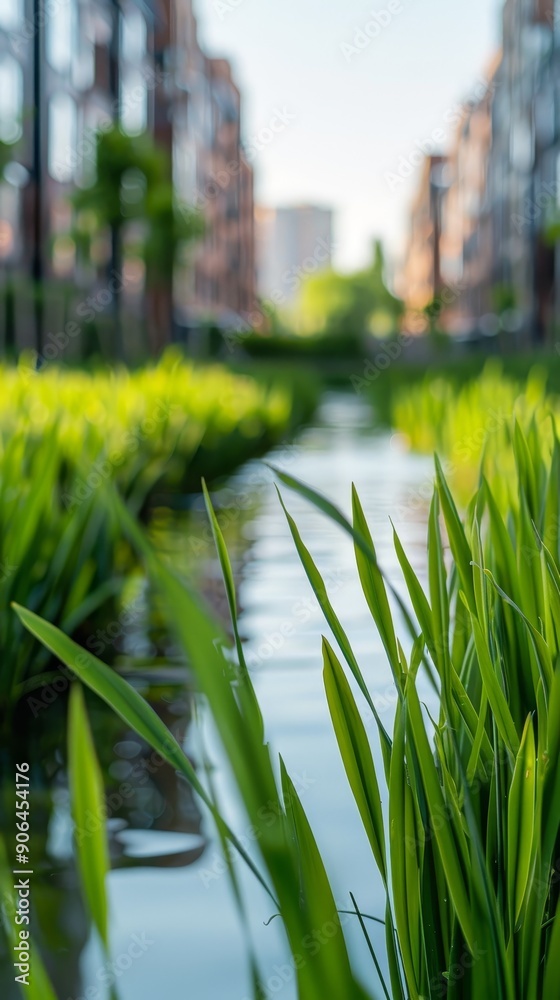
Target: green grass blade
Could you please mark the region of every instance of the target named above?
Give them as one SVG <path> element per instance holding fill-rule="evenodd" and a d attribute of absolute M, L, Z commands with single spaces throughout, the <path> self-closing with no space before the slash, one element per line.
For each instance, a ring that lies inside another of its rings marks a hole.
<path fill-rule="evenodd" d="M 468 947 L 473 950 L 476 944 L 476 930 L 469 890 L 460 864 L 457 847 L 450 824 L 441 820 L 450 815 L 443 794 L 424 724 L 420 704 L 414 683 L 410 679 L 406 689 L 407 713 L 410 733 L 414 743 L 431 820 L 431 824 L 449 889 Z"/>
<path fill-rule="evenodd" d="M 355 553 L 359 576 L 364 594 L 380 635 L 391 666 L 396 683 L 400 686 L 402 672 L 392 615 L 383 578 L 378 566 L 375 550 L 369 529 L 356 489 L 353 483 L 352 495 L 353 526 L 358 535 L 365 539 L 374 554 L 374 560 L 370 559 L 362 550 L 361 546 L 355 541 Z"/>
<path fill-rule="evenodd" d="M 296 790 L 281 759 L 281 774 L 287 826 L 291 832 L 299 862 L 301 903 L 306 915 L 308 926 L 317 930 L 326 926 L 326 921 L 333 925 L 333 931 L 316 955 L 311 953 L 301 971 L 303 975 L 301 982 L 304 990 L 308 989 L 307 984 L 313 984 L 313 996 L 351 996 L 357 1000 L 366 1000 L 366 994 L 352 974 L 337 906 L 318 847 Z"/>
<path fill-rule="evenodd" d="M 252 715 L 257 724 L 260 739 L 264 744 L 264 724 L 261 711 L 252 685 L 248 682 L 248 670 L 238 625 L 237 607 L 235 585 L 229 554 L 205 484 L 203 481 L 203 490 L 205 503 L 220 564 L 227 598 L 239 665 L 246 694 L 252 699 Z"/>
<path fill-rule="evenodd" d="M 520 740 L 508 706 L 507 699 L 494 668 L 485 636 L 479 623 L 474 614 L 471 616 L 474 639 L 480 671 L 487 697 L 501 737 L 512 755 L 516 756 L 519 749 Z"/>
<path fill-rule="evenodd" d="M 114 671 L 91 654 L 86 652 L 78 645 L 49 623 L 45 622 L 32 612 L 15 604 L 15 609 L 24 626 L 74 673 L 76 677 L 97 694 L 103 700 L 170 765 L 184 775 L 211 812 L 217 822 L 222 822 L 221 817 L 215 815 L 213 804 L 186 755 L 158 715 L 136 691 Z M 233 832 L 227 827 L 228 837 L 276 904 L 276 901 L 265 880 Z"/>
<path fill-rule="evenodd" d="M 439 458 L 435 456 L 436 481 L 442 509 L 451 548 L 470 610 L 474 611 L 476 606 L 471 565 L 472 556 L 467 540 L 464 527 L 462 523 L 445 477 Z"/>
<path fill-rule="evenodd" d="M 548 943 L 546 963 L 545 968 L 542 995 L 538 1000 L 558 1000 L 560 979 L 560 905 L 557 905 L 556 913 L 554 919 Z"/>
<path fill-rule="evenodd" d="M 516 928 L 534 860 L 535 809 L 537 805 L 535 800 L 537 781 L 536 770 L 535 737 L 532 717 L 528 716 L 518 753 L 509 793 L 508 810 L 508 890 L 512 927 Z"/>
<path fill-rule="evenodd" d="M 380 736 L 386 771 L 390 760 L 391 746 L 391 740 L 381 720 L 349 641 L 348 637 L 329 599 L 324 581 L 309 551 L 303 541 L 294 520 L 287 509 L 278 490 L 278 495 L 290 529 L 299 557 L 325 618 L 376 721 Z"/>
<path fill-rule="evenodd" d="M 331 717 L 344 767 L 376 862 L 384 882 L 387 887 L 387 871 L 384 826 L 380 792 L 374 763 L 366 732 L 350 687 L 343 670 L 327 640 L 323 638 L 324 681 Z"/>
<path fill-rule="evenodd" d="M 89 911 L 106 950 L 108 950 L 108 909 L 106 882 L 110 868 L 106 824 L 104 787 L 91 732 L 82 689 L 79 684 L 73 684 L 70 691 L 68 726 L 68 746 L 69 786 L 74 827 L 77 861 L 82 886 Z M 96 821 L 91 823 L 92 816 Z"/>

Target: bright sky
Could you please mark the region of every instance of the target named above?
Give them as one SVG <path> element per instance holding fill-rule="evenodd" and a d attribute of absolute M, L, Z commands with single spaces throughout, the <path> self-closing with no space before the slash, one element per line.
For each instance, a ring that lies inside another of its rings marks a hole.
<path fill-rule="evenodd" d="M 254 158 L 257 200 L 270 205 L 308 201 L 332 206 L 336 212 L 336 264 L 345 269 L 365 263 L 373 236 L 380 235 L 393 258 L 401 251 L 406 230 L 407 208 L 414 190 L 414 175 L 401 183 L 389 183 L 386 175 L 406 166 L 400 158 L 413 155 L 417 140 L 429 140 L 433 131 L 442 130 L 446 138 L 452 135 L 453 108 L 478 84 L 499 39 L 501 0 L 470 0 L 462 3 L 446 0 L 195 0 L 201 38 L 211 54 L 231 57 L 244 98 L 244 135 L 248 142 L 265 129 Z M 353 46 L 356 33 L 368 25 L 371 37 L 360 35 L 361 50 Z M 377 30 L 371 13 L 376 12 L 384 25 Z M 277 130 L 271 139 L 270 120 Z M 274 117 L 279 110 L 285 121 Z"/>

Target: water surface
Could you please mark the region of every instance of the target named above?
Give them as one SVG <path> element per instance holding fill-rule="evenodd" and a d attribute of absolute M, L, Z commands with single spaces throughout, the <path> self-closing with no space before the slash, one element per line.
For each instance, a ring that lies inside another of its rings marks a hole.
<path fill-rule="evenodd" d="M 110 877 L 112 967 L 108 968 L 80 903 L 77 880 L 71 864 L 71 830 L 64 776 L 56 746 L 63 737 L 63 713 L 55 705 L 38 725 L 41 759 L 51 762 L 43 848 L 52 868 L 36 889 L 43 915 L 52 930 L 42 941 L 54 957 L 50 967 L 62 1000 L 103 1000 L 112 980 L 122 1000 L 243 1000 L 250 997 L 246 943 L 210 819 L 202 813 L 188 786 L 166 766 L 152 767 L 150 753 L 97 703 L 89 702 L 108 789 L 113 870 Z M 298 558 L 275 488 L 273 472 L 262 462 L 251 462 L 240 470 L 214 498 L 231 552 L 238 586 L 241 628 L 271 747 L 282 753 L 309 817 L 328 868 L 340 909 L 348 908 L 351 889 L 363 911 L 382 917 L 384 905 L 378 879 L 340 761 L 322 687 L 321 635 L 329 633 Z M 424 576 L 427 505 L 432 475 L 430 460 L 409 454 L 398 437 L 374 430 L 370 406 L 353 394 L 327 393 L 313 425 L 303 431 L 294 445 L 277 449 L 268 460 L 320 490 L 349 514 L 351 482 L 357 486 L 383 568 L 402 593 L 402 583 L 392 543 L 391 518 L 419 575 Z M 141 614 L 132 617 L 119 653 L 130 680 L 146 695 L 184 743 L 196 767 L 209 762 L 222 808 L 239 836 L 254 850 L 245 818 L 205 706 L 184 682 L 186 674 L 153 614 L 149 630 Z M 333 605 L 349 636 L 385 726 L 390 729 L 395 702 L 389 667 L 359 584 L 351 539 L 295 494 L 282 487 L 283 498 L 325 580 Z M 225 615 L 223 588 L 201 503 L 186 516 L 159 512 L 154 516 L 153 536 L 178 568 L 194 572 L 205 595 Z M 294 1000 L 294 982 L 279 920 L 264 924 L 273 915 L 269 899 L 238 863 L 254 941 L 269 995 Z M 374 971 L 355 918 L 348 918 L 344 926 L 362 978 L 378 990 Z M 383 929 L 372 923 L 371 938 L 383 952 Z M 377 761 L 379 757 L 374 722 L 368 724 Z"/>

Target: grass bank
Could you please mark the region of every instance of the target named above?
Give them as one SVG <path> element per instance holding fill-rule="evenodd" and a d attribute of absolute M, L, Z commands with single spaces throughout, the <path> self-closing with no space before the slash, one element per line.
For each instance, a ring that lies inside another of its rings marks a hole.
<path fill-rule="evenodd" d="M 322 648 L 325 693 L 342 761 L 355 803 L 355 820 L 380 872 L 383 902 L 379 907 L 366 884 L 343 907 L 335 901 L 330 874 L 288 771 L 270 745 L 237 626 L 235 589 L 223 538 L 209 501 L 208 506 L 232 617 L 232 649 L 189 588 L 158 560 L 124 507 L 114 509 L 123 531 L 142 553 L 149 573 L 164 597 L 166 612 L 211 708 L 252 830 L 250 854 L 220 816 L 210 783 L 206 786 L 159 718 L 127 683 L 49 624 L 23 609 L 16 609 L 23 625 L 190 782 L 216 821 L 222 844 L 240 853 L 268 893 L 263 920 L 273 906 L 283 923 L 299 1000 L 339 998 L 406 1000 L 448 995 L 468 999 L 490 995 L 502 1000 L 557 1000 L 560 969 L 559 847 L 560 843 L 560 445 L 553 420 L 536 411 L 528 415 L 527 432 L 511 421 L 508 450 L 496 454 L 463 519 L 438 462 L 427 536 L 427 587 L 422 586 L 396 534 L 393 541 L 401 576 L 398 593 L 380 565 L 358 495 L 353 490 L 351 520 L 311 488 L 281 473 L 280 481 L 316 507 L 347 535 L 372 621 L 381 638 L 396 691 L 396 711 L 390 732 L 382 723 L 367 680 L 304 539 L 285 506 L 293 540 L 330 632 Z M 78 855 L 86 899 L 102 940 L 108 940 L 103 834 L 95 842 L 81 840 Z M 69 755 L 93 776 L 97 765 L 78 691 L 70 718 Z M 357 978 L 340 911 L 352 913 L 369 949 L 371 968 L 364 982 Z M 87 809 L 104 814 L 97 779 L 73 794 L 76 829 Z M 496 492 L 489 482 L 499 482 L 502 459 L 511 467 L 511 491 Z M 258 956 L 250 955 L 255 998 L 262 996 Z M 234 866 L 229 866 L 241 919 L 246 915 Z M 305 941 L 327 927 L 318 949 L 301 951 Z M 376 752 L 365 722 L 376 720 Z M 431 688 L 429 710 L 423 704 Z"/>
<path fill-rule="evenodd" d="M 483 474 L 489 475 L 491 467 L 499 465 L 500 488 L 506 498 L 513 487 L 514 465 L 511 444 L 512 427 L 516 421 L 527 434 L 531 433 L 536 439 L 549 442 L 553 429 L 560 429 L 560 367 L 548 367 L 543 364 L 523 365 L 518 359 L 515 365 L 492 359 L 481 369 L 456 367 L 424 371 L 410 381 L 400 372 L 387 372 L 388 381 L 372 390 L 378 418 L 400 433 L 403 446 L 427 454 L 437 452 L 459 498 L 464 502 L 469 499 L 477 485 L 481 466 Z"/>
<path fill-rule="evenodd" d="M 213 480 L 289 436 L 311 414 L 317 398 L 313 381 L 291 379 L 289 373 L 234 373 L 220 365 L 196 366 L 172 350 L 158 364 L 131 372 L 123 368 L 89 372 L 49 367 L 38 373 L 23 362 L 17 367 L 0 366 L 0 644 L 3 654 L 0 670 L 0 699 L 4 703 L 35 673 L 44 668 L 48 658 L 37 656 L 9 610 L 9 601 L 19 601 L 74 634 L 82 633 L 100 606 L 114 600 L 134 559 L 107 505 L 105 485 L 114 484 L 134 515 L 140 515 L 157 491 L 174 494 L 200 489 L 201 477 Z"/>

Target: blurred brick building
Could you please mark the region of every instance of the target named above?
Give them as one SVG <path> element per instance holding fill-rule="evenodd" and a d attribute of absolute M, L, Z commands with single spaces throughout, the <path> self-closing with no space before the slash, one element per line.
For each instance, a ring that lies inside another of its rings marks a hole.
<path fill-rule="evenodd" d="M 399 291 L 405 300 L 407 311 L 405 322 L 412 331 L 420 333 L 425 329 L 424 311 L 438 296 L 442 287 L 441 256 L 441 231 L 444 195 L 447 181 L 447 161 L 444 155 L 430 155 L 425 158 L 421 167 L 417 191 L 411 207 L 409 234 L 405 262 L 400 278 Z"/>
<path fill-rule="evenodd" d="M 463 107 L 459 124 L 447 160 L 449 183 L 445 193 L 441 234 L 441 262 L 442 284 L 448 291 L 442 317 L 446 329 L 457 335 L 468 334 L 477 324 L 480 318 L 491 311 L 493 251 L 492 215 L 488 175 L 492 140 L 492 111 L 496 88 L 496 73 L 501 62 L 501 53 L 497 53 L 475 95 Z"/>
<path fill-rule="evenodd" d="M 5 170 L 0 185 L 0 262 L 18 274 L 73 281 L 85 288 L 95 279 L 95 271 L 76 272 L 75 249 L 71 238 L 72 218 L 69 198 L 76 185 L 86 186 L 95 171 L 95 135 L 109 121 L 118 122 L 124 132 L 134 136 L 146 131 L 169 153 L 170 171 L 178 202 L 199 207 L 206 221 L 205 236 L 196 251 L 187 251 L 175 274 L 173 301 L 169 303 L 169 329 L 163 332 L 162 343 L 183 327 L 212 319 L 222 324 L 246 322 L 255 300 L 252 169 L 244 156 L 241 138 L 241 100 L 227 60 L 209 59 L 199 45 L 191 0 L 51 0 L 45 7 L 36 0 L 2 0 L 0 7 L 0 142 L 16 145 L 0 148 Z M 126 294 L 141 303 L 143 275 L 140 261 L 124 259 Z M 109 247 L 96 247 L 98 261 L 109 255 Z"/>
<path fill-rule="evenodd" d="M 255 306 L 255 278 L 253 180 L 252 169 L 244 155 L 241 139 L 241 97 L 232 76 L 230 63 L 224 59 L 205 59 L 205 72 L 209 87 L 208 94 L 208 145 L 199 144 L 205 160 L 198 174 L 198 187 L 194 199 L 204 213 L 207 224 L 207 235 L 196 252 L 192 309 L 204 312 L 211 302 L 217 323 L 228 327 L 240 320 L 247 320 Z"/>
<path fill-rule="evenodd" d="M 260 205 L 256 211 L 256 233 L 259 266 L 257 272 L 258 290 L 263 299 L 274 307 L 289 308 L 297 307 L 301 287 L 305 277 L 331 269 L 335 244 L 333 240 L 333 211 L 329 206 L 312 204 L 298 204 L 272 208 Z"/>
<path fill-rule="evenodd" d="M 448 307 L 441 312 L 442 325 L 455 335 L 502 333 L 526 342 L 556 342 L 560 333 L 560 225 L 560 5 L 552 0 L 505 0 L 502 16 L 502 49 L 488 69 L 488 88 L 482 96 L 465 104 L 464 113 L 450 149 L 446 150 L 447 180 L 440 200 L 427 198 L 427 179 L 431 170 L 429 160 L 424 164 L 411 214 L 412 233 L 418 232 L 418 214 L 424 213 L 425 242 L 411 237 L 403 270 L 403 293 L 411 310 L 437 293 L 437 281 L 451 291 Z M 442 212 L 438 248 L 434 243 L 436 213 Z"/>

